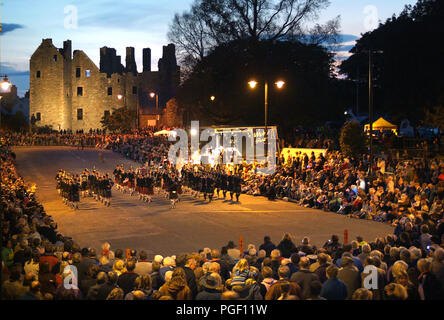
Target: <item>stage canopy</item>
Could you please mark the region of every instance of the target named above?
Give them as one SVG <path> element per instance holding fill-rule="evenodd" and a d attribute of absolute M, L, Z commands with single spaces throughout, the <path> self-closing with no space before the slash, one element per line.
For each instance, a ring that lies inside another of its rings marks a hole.
<path fill-rule="evenodd" d="M 170 131 L 166 130 L 160 130 L 162 131 L 155 132 L 154 135 L 169 135 Z"/>
<path fill-rule="evenodd" d="M 390 130 L 397 134 L 397 125 L 392 124 L 386 120 L 381 117 L 373 123 L 372 127 L 373 131 L 383 131 Z M 366 124 L 364 128 L 366 132 L 367 131 L 370 130 L 370 124 Z"/>

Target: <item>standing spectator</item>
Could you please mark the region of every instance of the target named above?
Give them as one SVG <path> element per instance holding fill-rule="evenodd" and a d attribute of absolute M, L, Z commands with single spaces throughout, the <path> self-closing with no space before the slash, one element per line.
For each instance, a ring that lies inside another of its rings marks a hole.
<path fill-rule="evenodd" d="M 266 257 L 269 257 L 271 253 L 276 247 L 274 243 L 272 242 L 270 237 L 269 236 L 265 236 L 264 239 L 264 243 L 260 245 L 259 250 L 265 250 L 266 254 Z"/>
<path fill-rule="evenodd" d="M 152 264 L 152 273 L 150 274 L 152 281 L 152 288 L 155 290 L 159 290 L 159 289 L 165 282 L 162 278 L 159 271 L 160 271 L 160 263 L 156 261 L 155 260 Z"/>
<path fill-rule="evenodd" d="M 432 272 L 438 281 L 440 281 L 442 287 L 444 288 L 444 249 L 442 248 L 438 248 L 434 253 L 433 259 L 432 262 Z"/>
<path fill-rule="evenodd" d="M 4 300 L 16 300 L 22 296 L 27 292 L 27 288 L 22 285 L 21 278 L 21 269 L 20 264 L 14 264 L 10 269 L 10 274 L 9 279 L 2 284 L 1 297 Z"/>
<path fill-rule="evenodd" d="M 41 265 L 40 267 L 39 274 L 38 278 L 41 285 L 41 291 L 42 295 L 44 295 L 48 293 L 54 296 L 56 292 L 57 287 L 56 284 L 56 276 L 51 271 L 51 266 L 49 261 L 44 261 Z"/>
<path fill-rule="evenodd" d="M 431 271 L 431 263 L 429 259 L 420 259 L 417 264 L 418 271 L 420 272 L 419 281 L 419 292 L 421 300 L 443 300 L 444 296 L 443 289 L 440 282 L 439 282 Z"/>
<path fill-rule="evenodd" d="M 339 269 L 338 274 L 338 279 L 342 281 L 346 284 L 348 293 L 347 300 L 351 300 L 353 294 L 357 289 L 361 287 L 361 280 L 359 270 L 354 266 L 354 262 L 352 258 L 346 256 L 342 258 L 342 268 Z"/>
<path fill-rule="evenodd" d="M 115 272 L 108 272 L 107 275 L 107 280 L 98 290 L 96 298 L 98 300 L 105 300 L 113 289 L 118 288 L 117 284 L 118 276 Z"/>
<path fill-rule="evenodd" d="M 90 287 L 87 294 L 87 300 L 97 300 L 99 293 L 99 292 L 103 285 L 105 285 L 108 279 L 107 278 L 107 274 L 104 272 L 99 272 L 97 276 L 96 283 L 96 284 Z"/>
<path fill-rule="evenodd" d="M 328 300 L 345 300 L 348 295 L 348 291 L 347 287 L 344 282 L 337 278 L 339 269 L 336 265 L 330 265 L 326 270 L 327 278 L 322 287 L 320 296 Z"/>
<path fill-rule="evenodd" d="M 294 243 L 291 238 L 291 237 L 287 232 L 283 237 L 280 243 L 278 244 L 277 249 L 279 249 L 281 253 L 281 256 L 285 258 L 289 258 L 293 252 L 294 253 L 297 252 L 297 249 Z"/>
<path fill-rule="evenodd" d="M 319 279 L 317 275 L 309 270 L 310 262 L 310 261 L 307 257 L 303 257 L 300 259 L 299 266 L 300 270 L 292 275 L 290 281 L 295 282 L 301 287 L 302 291 L 302 299 L 307 299 L 310 295 L 310 288 L 311 282 L 315 281 L 319 281 Z"/>
<path fill-rule="evenodd" d="M 322 289 L 322 283 L 319 281 L 312 281 L 310 285 L 310 294 L 307 300 L 326 300 L 326 299 L 320 296 Z"/>

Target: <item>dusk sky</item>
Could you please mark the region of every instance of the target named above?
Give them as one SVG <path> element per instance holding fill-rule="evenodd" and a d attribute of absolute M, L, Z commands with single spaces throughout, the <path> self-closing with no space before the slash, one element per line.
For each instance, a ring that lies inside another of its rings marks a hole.
<path fill-rule="evenodd" d="M 64 39 L 72 40 L 73 50 L 81 49 L 99 66 L 99 48 L 103 46 L 114 47 L 125 62 L 125 47 L 134 46 L 139 72 L 142 67 L 142 48 L 150 47 L 152 51 L 152 68 L 157 71 L 157 62 L 162 52 L 162 46 L 168 44 L 167 35 L 168 27 L 175 13 L 180 13 L 188 9 L 193 0 L 49 0 L 1 0 L 1 22 L 3 26 L 1 37 L 1 74 L 6 74 L 18 88 L 20 97 L 29 89 L 29 58 L 44 38 L 52 38 L 55 47 L 62 47 Z M 373 8 L 377 8 L 377 17 L 379 21 L 384 21 L 395 13 L 399 14 L 406 4 L 415 4 L 417 0 L 331 0 L 331 6 L 320 14 L 320 23 L 341 15 L 341 33 L 358 37 L 369 29 L 369 15 Z M 77 28 L 73 30 L 70 18 L 77 9 Z M 346 37 L 344 49 L 353 44 L 353 37 Z"/>

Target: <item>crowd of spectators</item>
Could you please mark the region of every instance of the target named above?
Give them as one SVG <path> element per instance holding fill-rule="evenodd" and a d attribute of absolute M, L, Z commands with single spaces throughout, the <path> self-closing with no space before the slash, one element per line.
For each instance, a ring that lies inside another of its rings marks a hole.
<path fill-rule="evenodd" d="M 246 170 L 243 176 L 244 181 L 243 192 L 256 196 L 266 196 L 271 200 L 278 198 L 297 202 L 302 206 L 330 211 L 356 218 L 366 219 L 397 224 L 403 217 L 412 221 L 417 220 L 429 220 L 435 223 L 442 217 L 444 188 L 444 161 L 436 159 L 396 160 L 386 156 L 377 157 L 373 164 L 374 179 L 370 179 L 368 172 L 369 162 L 367 157 L 357 162 L 344 157 L 341 153 L 332 151 L 324 155 L 320 154 L 317 158 L 313 155 L 301 154 L 289 159 L 281 159 L 281 164 L 273 174 L 269 175 L 256 174 L 250 170 Z"/>
<path fill-rule="evenodd" d="M 264 242 L 257 247 L 250 243 L 244 253 L 231 241 L 220 249 L 202 248 L 192 252 L 166 257 L 156 255 L 150 259 L 146 251 L 115 249 L 105 242 L 98 252 L 95 248 L 82 248 L 73 240 L 60 234 L 57 230 L 57 225 L 35 198 L 32 187 L 28 187 L 17 172 L 14 163 L 15 156 L 7 146 L 1 146 L 1 180 L 0 203 L 2 215 L 2 280 L 1 298 L 5 300 L 227 300 L 433 300 L 444 298 L 444 223 L 435 223 L 433 219 L 403 217 L 392 234 L 367 242 L 359 237 L 348 244 L 342 244 L 334 234 L 322 247 L 315 247 L 306 236 L 299 247 L 287 233 L 276 246 L 269 237 L 264 237 Z M 370 273 L 366 266 L 373 266 L 377 273 L 377 286 L 365 288 L 366 278 Z M 442 219 L 442 210 L 437 215 Z"/>
<path fill-rule="evenodd" d="M 76 145 L 76 141 L 90 141 L 86 145 L 110 149 L 140 163 L 164 161 L 169 147 L 167 141 L 148 132 L 125 135 L 105 135 L 89 134 L 63 135 L 3 136 L 0 148 L 1 190 L 0 188 L 2 279 L 1 298 L 7 300 L 74 300 L 78 299 L 95 300 L 190 300 L 281 300 L 296 299 L 319 300 L 432 300 L 444 298 L 444 230 L 442 202 L 443 196 L 443 162 L 436 159 L 399 161 L 384 156 L 374 162 L 376 177 L 372 182 L 368 177 L 368 158 L 356 161 L 345 158 L 336 151 L 317 157 L 301 154 L 291 159 L 283 159 L 274 174 L 265 176 L 254 173 L 254 166 L 243 164 L 237 168 L 243 175 L 245 193 L 295 201 L 304 206 L 332 211 L 353 217 L 393 223 L 394 233 L 368 242 L 360 238 L 343 245 L 335 235 L 320 248 L 311 244 L 307 236 L 299 247 L 287 233 L 276 246 L 268 236 L 259 247 L 250 244 L 245 252 L 241 252 L 232 241 L 220 249 L 204 248 L 170 257 L 154 256 L 150 260 L 146 251 L 112 249 L 108 242 L 99 249 L 79 247 L 74 240 L 59 234 L 56 223 L 36 200 L 32 186 L 27 186 L 16 170 L 14 163 L 15 156 L 8 145 L 46 145 Z M 376 289 L 365 289 L 366 266 L 374 266 L 378 273 Z"/>

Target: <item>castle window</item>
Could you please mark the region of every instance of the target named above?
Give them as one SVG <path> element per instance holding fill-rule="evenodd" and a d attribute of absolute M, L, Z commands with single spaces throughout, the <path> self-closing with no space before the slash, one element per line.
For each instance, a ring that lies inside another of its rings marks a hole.
<path fill-rule="evenodd" d="M 109 96 L 112 95 L 112 87 L 108 87 L 107 91 Z"/>
<path fill-rule="evenodd" d="M 104 113 L 104 117 L 106 118 L 110 116 L 110 111 L 109 110 L 105 110 Z"/>
<path fill-rule="evenodd" d="M 41 119 L 41 114 L 42 113 L 38 112 L 36 114 L 36 121 L 40 121 Z"/>
<path fill-rule="evenodd" d="M 135 86 L 132 87 L 132 92 L 133 94 L 137 94 L 137 87 Z"/>
<path fill-rule="evenodd" d="M 80 78 L 81 74 L 81 68 L 77 67 L 79 68 L 76 68 L 76 78 Z"/>
<path fill-rule="evenodd" d="M 88 77 L 90 77 L 90 71 L 88 68 L 85 72 L 85 76 Z"/>
<path fill-rule="evenodd" d="M 78 110 L 77 108 L 77 120 L 83 120 L 83 109 L 79 108 Z"/>
<path fill-rule="evenodd" d="M 83 87 L 77 87 L 77 96 L 83 96 Z"/>
<path fill-rule="evenodd" d="M 41 77 L 41 72 L 39 71 L 36 72 L 36 77 L 39 78 Z"/>
<path fill-rule="evenodd" d="M 57 62 L 57 55 L 54 55 L 53 57 L 53 61 L 56 62 Z"/>

